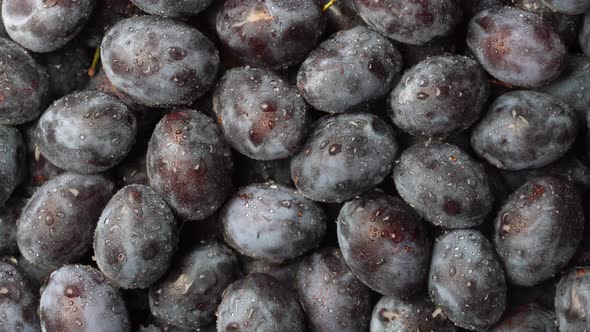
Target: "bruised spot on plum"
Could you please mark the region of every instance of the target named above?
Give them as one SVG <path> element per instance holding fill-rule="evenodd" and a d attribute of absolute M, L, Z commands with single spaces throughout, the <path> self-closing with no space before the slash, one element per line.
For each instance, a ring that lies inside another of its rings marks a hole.
<path fill-rule="evenodd" d="M 582 268 L 581 268 L 576 271 L 576 277 L 583 277 L 587 272 L 587 270 Z"/>
<path fill-rule="evenodd" d="M 170 47 L 168 50 L 168 51 L 170 58 L 176 61 L 179 61 L 185 58 L 187 54 L 186 50 L 183 49 L 178 47 Z"/>
<path fill-rule="evenodd" d="M 341 144 L 335 144 L 331 145 L 328 151 L 329 151 L 329 154 L 333 156 L 339 154 L 341 152 L 342 146 Z"/>
<path fill-rule="evenodd" d="M 475 23 L 479 25 L 484 31 L 489 32 L 494 28 L 494 21 L 492 17 L 488 16 L 484 16 L 475 20 Z"/>
<path fill-rule="evenodd" d="M 369 60 L 368 67 L 369 71 L 379 78 L 381 80 L 386 80 L 388 76 L 388 72 L 383 64 L 380 60 L 376 55 L 373 55 Z"/>
<path fill-rule="evenodd" d="M 429 12 L 425 10 L 421 10 L 417 12 L 415 16 L 417 21 L 422 24 L 426 26 L 431 26 L 434 21 L 434 16 Z"/>
<path fill-rule="evenodd" d="M 461 213 L 462 209 L 460 204 L 454 200 L 450 199 L 446 199 L 444 204 L 443 205 L 443 209 L 447 215 L 453 215 L 451 216 L 457 215 Z"/>
<path fill-rule="evenodd" d="M 528 198 L 528 202 L 531 203 L 535 202 L 536 201 L 541 197 L 542 197 L 545 192 L 545 187 L 541 185 L 537 184 L 534 184 L 532 188 L 532 190 L 531 194 Z"/>
<path fill-rule="evenodd" d="M 73 285 L 69 285 L 64 288 L 64 295 L 69 298 L 75 298 L 80 296 L 81 295 L 81 291 L 80 290 L 77 286 Z"/>

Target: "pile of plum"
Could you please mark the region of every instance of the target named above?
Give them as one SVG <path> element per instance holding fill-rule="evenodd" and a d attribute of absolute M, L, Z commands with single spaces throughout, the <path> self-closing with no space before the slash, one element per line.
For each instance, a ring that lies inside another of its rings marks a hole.
<path fill-rule="evenodd" d="M 590 330 L 590 0 L 0 0 L 0 332 L 411 332 L 445 331 L 581 332 Z"/>

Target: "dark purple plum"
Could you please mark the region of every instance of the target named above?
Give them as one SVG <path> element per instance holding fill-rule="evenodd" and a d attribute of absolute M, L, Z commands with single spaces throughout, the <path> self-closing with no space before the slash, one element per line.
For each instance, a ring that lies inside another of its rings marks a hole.
<path fill-rule="evenodd" d="M 271 182 L 260 184 L 254 184 L 241 188 L 225 205 L 220 214 L 219 221 L 222 225 L 224 238 L 229 245 L 242 254 L 254 258 L 278 263 L 298 257 L 319 245 L 326 231 L 325 215 L 320 206 L 304 197 L 294 189 Z"/>
<path fill-rule="evenodd" d="M 528 304 L 517 307 L 507 311 L 505 315 L 499 323 L 487 331 L 492 332 L 535 332 L 539 331 L 550 332 L 559 332 L 555 323 L 555 313 L 536 303 L 533 302 Z"/>
<path fill-rule="evenodd" d="M 163 279 L 151 287 L 149 298 L 151 311 L 154 316 L 168 325 L 191 330 L 195 330 L 213 323 L 215 319 L 215 312 L 221 301 L 222 292 L 235 280 L 240 277 L 239 263 L 237 258 L 229 248 L 216 242 L 202 244 L 194 247 L 181 257 Z"/>
<path fill-rule="evenodd" d="M 269 70 L 245 67 L 228 70 L 220 80 L 213 96 L 213 109 L 217 117 L 218 122 L 229 144 L 243 155 L 258 160 L 270 160 L 287 158 L 298 150 L 303 140 L 307 124 L 307 106 L 304 99 L 298 93 L 296 89 L 276 74 Z"/>
<path fill-rule="evenodd" d="M 590 1 L 586 0 L 544 0 L 549 7 L 555 10 L 566 14 L 573 15 L 577 15 L 587 13 L 590 9 Z"/>
<path fill-rule="evenodd" d="M 501 174 L 507 186 L 508 186 L 512 192 L 522 186 L 525 182 L 541 177 L 551 175 L 557 175 L 565 177 L 570 181 L 576 184 L 579 188 L 584 189 L 590 187 L 590 167 L 584 159 L 576 157 L 574 153 L 568 153 L 568 154 L 555 162 L 539 168 L 519 171 L 502 171 Z"/>
<path fill-rule="evenodd" d="M 494 243 L 500 258 L 503 262 L 506 272 L 507 280 L 514 284 L 529 287 L 539 283 L 553 276 L 565 267 L 576 251 L 582 239 L 584 224 L 584 218 L 581 198 L 574 185 L 564 177 L 546 176 L 527 182 L 510 196 L 496 217 L 494 225 Z"/>
<path fill-rule="evenodd" d="M 112 197 L 99 218 L 94 237 L 94 252 L 97 264 L 101 271 L 117 286 L 125 289 L 134 288 L 146 288 L 152 285 L 165 274 L 171 264 L 178 240 L 177 227 L 174 216 L 162 198 L 150 186 L 132 185 L 123 188 Z"/>
<path fill-rule="evenodd" d="M 393 129 L 383 120 L 375 115 L 365 113 L 341 114 L 320 119 L 314 125 L 312 133 L 300 151 L 291 160 L 291 175 L 298 190 L 305 196 L 313 200 L 326 203 L 339 202 L 350 199 L 371 189 L 380 184 L 391 170 L 394 159 L 398 152 L 399 146 L 394 136 Z"/>
<path fill-rule="evenodd" d="M 99 91 L 88 90 L 71 94 L 57 101 L 46 110 L 38 121 L 36 135 L 36 141 L 42 155 L 55 165 L 65 170 L 85 174 L 98 173 L 111 168 L 120 163 L 129 152 L 135 143 L 137 128 L 135 115 L 127 106 L 116 98 Z"/>
<path fill-rule="evenodd" d="M 577 44 L 578 32 L 581 21 L 581 17 L 569 15 L 558 12 L 545 0 L 511 0 L 510 4 L 520 9 L 534 13 L 540 16 L 552 26 L 554 31 L 559 35 L 568 48 L 573 48 Z"/>
<path fill-rule="evenodd" d="M 338 32 L 317 47 L 302 64 L 297 75 L 297 85 L 306 101 L 316 109 L 331 113 L 342 113 L 360 109 L 367 104 L 383 97 L 390 91 L 399 75 L 402 64 L 401 54 L 388 39 L 368 27 L 360 26 L 344 31 Z"/>
<path fill-rule="evenodd" d="M 222 300 L 217 311 L 217 331 L 237 332 L 276 331 L 305 332 L 305 316 L 294 292 L 290 291 L 277 280 L 265 274 L 257 273 L 247 276 L 231 284 L 224 292 Z"/>
<path fill-rule="evenodd" d="M 42 331 L 66 331 L 89 332 L 99 331 L 120 332 L 127 332 L 131 330 L 128 314 L 125 304 L 119 292 L 107 279 L 101 272 L 89 266 L 77 265 L 67 265 L 52 273 L 42 292 L 39 309 Z"/>
<path fill-rule="evenodd" d="M 458 147 L 447 143 L 432 142 L 418 144 L 404 151 L 395 167 L 393 174 L 396 189 L 402 198 L 430 223 L 446 228 L 462 228 L 473 227 L 481 224 L 492 209 L 494 199 L 491 190 L 486 171 L 482 165 Z"/>
<path fill-rule="evenodd" d="M 423 44 L 437 37 L 450 35 L 460 21 L 462 16 L 459 4 L 456 0 L 421 0 L 417 1 L 397 0 L 352 0 L 358 13 L 367 24 L 386 36 L 401 43 L 417 45 Z"/>
<path fill-rule="evenodd" d="M 23 208 L 27 202 L 27 198 L 15 195 L 0 208 L 0 257 L 3 256 L 15 255 L 18 253 L 17 238 L 16 236 L 17 232 L 17 222 L 21 214 Z"/>
<path fill-rule="evenodd" d="M 240 155 L 239 157 L 243 157 L 237 162 L 243 166 L 237 169 L 239 181 L 238 185 L 245 186 L 254 183 L 258 183 L 272 181 L 287 186 L 293 186 L 293 181 L 291 177 L 290 166 L 290 159 L 287 158 L 283 159 L 264 161 L 254 160 Z"/>
<path fill-rule="evenodd" d="M 44 53 L 54 51 L 64 46 L 78 34 L 90 17 L 97 0 L 4 0 L 2 4 L 2 17 L 7 33 L 12 39 L 25 48 L 40 53 Z"/>
<path fill-rule="evenodd" d="M 309 52 L 313 50 L 322 35 L 326 25 L 326 18 L 323 14 L 318 0 L 311 0 L 288 1 L 280 0 L 227 0 L 217 17 L 216 26 L 217 33 L 222 43 L 231 51 L 247 64 L 275 69 L 291 66 L 302 62 Z"/>
<path fill-rule="evenodd" d="M 581 55 L 568 55 L 568 65 L 560 77 L 549 84 L 540 89 L 540 91 L 561 99 L 569 105 L 571 109 L 575 111 L 580 122 L 585 122 L 587 113 L 590 108 L 590 59 Z"/>
<path fill-rule="evenodd" d="M 23 274 L 10 260 L 0 259 L 0 330 L 8 332 L 35 332 L 40 331 L 39 318 L 37 313 L 38 297 L 27 279 Z"/>
<path fill-rule="evenodd" d="M 195 15 L 203 11 L 215 1 L 213 0 L 186 0 L 182 1 L 174 0 L 130 0 L 138 7 L 149 14 L 170 17 L 177 17 L 181 18 Z"/>
<path fill-rule="evenodd" d="M 107 33 L 101 45 L 101 58 L 104 71 L 114 86 L 131 96 L 138 103 L 152 107 L 162 107 L 180 105 L 189 105 L 208 91 L 213 84 L 217 74 L 219 62 L 218 52 L 214 45 L 198 30 L 178 21 L 152 16 L 141 16 L 124 20 L 113 26 Z"/>
<path fill-rule="evenodd" d="M 310 255 L 303 259 L 297 272 L 296 283 L 296 289 L 307 319 L 310 332 L 351 332 L 366 331 L 369 325 L 371 310 L 371 290 L 354 276 L 346 264 L 339 249 L 327 247 Z"/>
<path fill-rule="evenodd" d="M 370 332 L 413 331 L 455 332 L 456 329 L 440 310 L 422 294 L 417 294 L 409 298 L 402 298 L 385 296 L 380 299 L 373 309 L 370 326 Z"/>
<path fill-rule="evenodd" d="M 495 100 L 484 117 L 475 127 L 472 132 L 471 143 L 476 153 L 497 168 L 509 170 L 518 170 L 542 167 L 556 161 L 565 154 L 574 142 L 578 132 L 578 124 L 575 112 L 571 110 L 565 102 L 550 95 L 531 91 L 514 91 L 502 95 Z"/>
<path fill-rule="evenodd" d="M 527 87 L 536 87 L 543 86 L 559 76 L 566 66 L 566 48 L 559 35 L 555 33 L 551 25 L 536 14 L 510 7 L 495 7 L 482 11 L 471 19 L 467 34 L 467 44 L 477 59 L 490 74 L 501 81 L 513 85 Z"/>
<path fill-rule="evenodd" d="M 23 136 L 27 151 L 27 167 L 28 173 L 24 180 L 23 187 L 25 192 L 28 196 L 32 196 L 36 189 L 49 180 L 64 172 L 65 171 L 53 164 L 42 155 L 36 140 L 36 136 L 37 122 L 33 122 L 23 130 Z"/>
<path fill-rule="evenodd" d="M 8 39 L 0 38 L 0 124 L 16 125 L 25 123 L 33 120 L 42 112 L 47 100 L 48 88 L 48 76 L 44 68 L 40 65 L 22 48 Z"/>
<path fill-rule="evenodd" d="M 325 11 L 327 18 L 327 30 L 330 34 L 338 31 L 348 30 L 358 26 L 365 25 L 364 21 L 360 17 L 356 11 L 354 7 L 353 0 L 340 0 L 335 2 Z"/>
<path fill-rule="evenodd" d="M 384 295 L 399 296 L 407 296 L 417 291 L 423 287 L 427 275 L 431 249 L 431 243 L 425 226 L 415 212 L 400 199 L 392 196 L 386 195 L 377 190 L 345 203 L 341 210 L 337 220 L 338 242 L 345 260 L 353 273 L 363 282 L 374 290 Z"/>
<path fill-rule="evenodd" d="M 485 330 L 499 321 L 505 309 L 507 289 L 503 266 L 497 256 L 492 245 L 478 230 L 453 230 L 437 238 L 433 249 L 428 288 L 434 304 L 444 312 L 450 320 L 460 327 L 472 330 Z"/>
<path fill-rule="evenodd" d="M 575 267 L 566 272 L 558 284 L 555 299 L 555 309 L 557 325 L 560 331 L 583 331 L 587 329 L 590 324 L 590 268 L 586 267 Z"/>
<path fill-rule="evenodd" d="M 88 69 L 92 60 L 87 48 L 82 44 L 73 42 L 61 49 L 50 53 L 39 54 L 38 59 L 39 63 L 44 66 L 48 75 L 49 83 L 49 95 L 54 99 L 60 98 L 76 90 L 83 90 L 89 80 Z"/>
<path fill-rule="evenodd" d="M 0 125 L 0 208 L 9 199 L 26 174 L 25 166 L 26 164 L 26 147 L 24 143 L 23 138 L 19 130 L 13 127 Z"/>
<path fill-rule="evenodd" d="M 456 55 L 444 55 L 431 57 L 416 65 L 404 74 L 400 82 L 391 93 L 389 101 L 389 114 L 395 124 L 403 130 L 413 135 L 430 137 L 445 136 L 464 130 L 470 126 L 480 117 L 487 102 L 490 92 L 485 72 L 476 61 L 467 57 Z"/>
<path fill-rule="evenodd" d="M 147 170 L 150 184 L 164 199 L 175 214 L 186 220 L 200 220 L 210 215 L 221 206 L 232 190 L 232 183 L 233 163 L 230 149 L 227 145 L 220 129 L 212 120 L 203 114 L 192 110 L 178 110 L 167 114 L 156 126 L 149 144 L 147 156 Z"/>
<path fill-rule="evenodd" d="M 241 256 L 242 266 L 242 270 L 245 275 L 256 273 L 262 273 L 267 274 L 281 282 L 281 284 L 290 289 L 295 289 L 295 281 L 299 267 L 302 263 L 300 258 L 281 263 L 274 263 L 259 259 L 260 260 L 253 259 L 246 256 Z"/>
<path fill-rule="evenodd" d="M 585 55 L 590 57 L 590 11 L 584 15 L 583 20 L 582 26 L 579 33 L 578 39 L 580 48 L 584 53 Z"/>
<path fill-rule="evenodd" d="M 18 223 L 17 240 L 21 254 L 29 261 L 42 267 L 55 268 L 67 263 L 77 262 L 92 246 L 92 240 L 97 221 L 101 213 L 114 191 L 114 184 L 102 175 L 81 175 L 70 173 L 65 173 L 48 181 L 35 192 L 23 210 Z"/>

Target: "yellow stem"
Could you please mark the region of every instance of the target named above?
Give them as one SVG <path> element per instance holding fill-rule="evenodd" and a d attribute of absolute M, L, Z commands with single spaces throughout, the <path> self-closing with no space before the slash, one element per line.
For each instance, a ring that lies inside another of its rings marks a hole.
<path fill-rule="evenodd" d="M 331 0 L 323 6 L 323 12 L 325 12 L 337 1 L 335 0 Z"/>
<path fill-rule="evenodd" d="M 95 51 L 93 59 L 90 67 L 88 70 L 88 76 L 90 77 L 94 77 L 96 74 L 96 70 L 98 63 L 100 59 L 100 47 L 97 47 Z"/>

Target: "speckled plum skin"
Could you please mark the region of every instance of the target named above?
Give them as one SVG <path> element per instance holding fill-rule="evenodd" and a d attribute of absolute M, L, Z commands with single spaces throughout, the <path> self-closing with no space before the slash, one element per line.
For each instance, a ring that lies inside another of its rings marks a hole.
<path fill-rule="evenodd" d="M 102 175 L 80 175 L 72 173 L 65 173 L 47 182 L 35 192 L 25 207 L 18 222 L 17 239 L 19 248 L 23 256 L 32 263 L 43 267 L 56 268 L 66 263 L 71 263 L 81 258 L 92 245 L 92 240 L 97 221 L 101 213 L 114 191 L 114 184 Z"/>
<path fill-rule="evenodd" d="M 590 56 L 590 12 L 589 12 L 585 14 L 583 19 L 583 23 L 578 36 L 578 39 L 580 47 L 586 56 Z"/>
<path fill-rule="evenodd" d="M 499 321 L 506 305 L 506 293 L 507 289 L 503 266 L 497 256 L 491 243 L 477 230 L 453 230 L 437 238 L 433 249 L 428 288 L 433 301 L 457 326 L 472 330 L 484 330 Z"/>
<path fill-rule="evenodd" d="M 565 102 L 546 94 L 532 91 L 514 91 L 500 96 L 493 103 L 484 117 L 474 128 L 472 132 L 471 143 L 475 152 L 495 167 L 510 170 L 518 170 L 542 167 L 560 158 L 567 152 L 574 142 L 578 131 L 578 125 L 576 115 Z"/>
<path fill-rule="evenodd" d="M 563 42 L 550 25 L 538 15 L 518 9 L 509 7 L 495 7 L 481 12 L 472 18 L 469 24 L 467 35 L 467 44 L 477 59 L 490 74 L 501 81 L 513 85 L 527 87 L 538 87 L 546 84 L 559 76 L 566 64 L 566 48 Z"/>
<path fill-rule="evenodd" d="M 116 98 L 96 90 L 90 90 L 71 94 L 57 101 L 46 110 L 38 121 L 36 133 L 36 139 L 41 154 L 52 163 L 65 170 L 85 174 L 98 173 L 111 168 L 121 162 L 134 145 L 137 131 L 136 119 L 134 113 L 123 103 Z"/>
<path fill-rule="evenodd" d="M 12 0 L 4 0 L 2 4 L 2 18 L 8 35 L 20 45 L 35 52 L 42 53 L 54 51 L 62 47 L 75 37 L 81 30 L 89 18 L 95 5 L 95 0 Z"/>
<path fill-rule="evenodd" d="M 590 59 L 582 55 L 568 55 L 568 64 L 561 76 L 553 81 L 549 84 L 540 89 L 540 91 L 561 99 L 569 105 L 571 109 L 575 111 L 580 122 L 585 121 L 588 110 L 590 107 Z"/>
<path fill-rule="evenodd" d="M 303 63 L 299 70 L 297 78 L 297 85 L 307 102 L 312 105 L 315 109 L 332 113 L 341 113 L 358 109 L 370 102 L 383 97 L 390 91 L 401 69 L 402 63 L 402 58 L 399 52 L 388 39 L 368 27 L 360 26 L 335 34 L 316 48 Z"/>
<path fill-rule="evenodd" d="M 195 15 L 201 12 L 214 2 L 214 0 L 180 0 L 182 1 L 174 0 L 131 0 L 134 4 L 147 13 L 157 15 L 168 17 L 178 17 L 180 18 Z"/>
<path fill-rule="evenodd" d="M 0 328 L 4 331 L 33 332 L 40 331 L 39 318 L 37 313 L 38 297 L 34 292 L 28 280 L 12 262 L 3 258 L 0 262 Z"/>
<path fill-rule="evenodd" d="M 561 270 L 571 259 L 583 238 L 584 218 L 581 198 L 574 185 L 564 177 L 548 176 L 529 181 L 512 194 L 499 212 L 494 224 L 494 244 L 499 255 L 505 266 L 507 278 L 513 284 L 530 287 L 551 277 Z"/>
<path fill-rule="evenodd" d="M 321 202 L 341 202 L 367 191 L 378 185 L 391 170 L 393 161 L 397 154 L 399 147 L 390 125 L 375 115 L 363 113 L 341 114 L 320 119 L 314 124 L 314 128 L 310 136 L 301 149 L 291 160 L 291 175 L 298 190 L 305 196 L 313 200 Z"/>
<path fill-rule="evenodd" d="M 217 310 L 217 331 L 238 331 L 242 332 L 275 331 L 305 332 L 305 316 L 298 301 L 295 293 L 287 289 L 275 279 L 265 274 L 257 273 L 247 276 L 231 284 L 224 292 L 222 301 Z"/>
<path fill-rule="evenodd" d="M 48 77 L 45 69 L 41 66 L 22 48 L 8 39 L 0 38 L 0 124 L 11 125 L 23 124 L 32 120 L 40 114 L 45 106 L 48 92 Z"/>
<path fill-rule="evenodd" d="M 389 101 L 389 114 L 394 123 L 403 130 L 413 135 L 432 137 L 444 137 L 466 129 L 480 117 L 486 104 L 490 91 L 483 68 L 475 60 L 459 55 L 443 55 L 429 58 L 419 63 L 404 74 L 400 82 L 391 93 Z"/>
<path fill-rule="evenodd" d="M 462 16 L 460 8 L 456 0 L 423 0 L 417 1 L 395 0 L 353 0 L 354 5 L 358 13 L 367 24 L 389 38 L 402 43 L 417 45 L 423 44 L 431 40 L 436 37 L 449 35 L 454 31 L 455 27 L 460 21 Z"/>
<path fill-rule="evenodd" d="M 557 287 L 555 298 L 555 304 L 556 320 L 560 331 L 582 331 L 588 328 L 590 321 L 590 267 L 576 267 L 569 270 L 561 279 Z"/>
<path fill-rule="evenodd" d="M 195 246 L 178 261 L 164 278 L 150 289 L 150 308 L 153 315 L 169 325 L 190 330 L 195 330 L 213 323 L 215 319 L 215 312 L 220 302 L 223 291 L 235 280 L 240 277 L 239 264 L 237 258 L 231 250 L 221 243 L 214 242 Z"/>
<path fill-rule="evenodd" d="M 169 113 L 158 123 L 150 141 L 147 154 L 147 168 L 150 184 L 164 199 L 175 214 L 186 220 L 201 220 L 210 215 L 221 206 L 232 189 L 232 183 L 233 163 L 230 150 L 219 127 L 208 117 L 193 110 L 180 110 Z"/>
<path fill-rule="evenodd" d="M 549 332 L 558 332 L 558 329 L 555 323 L 555 313 L 552 311 L 534 302 L 532 302 L 527 304 L 508 310 L 506 314 L 498 324 L 487 331 L 492 332 L 536 332 L 540 331 Z"/>
<path fill-rule="evenodd" d="M 123 188 L 114 195 L 106 206 L 99 219 L 94 236 L 94 251 L 98 267 L 116 286 L 123 288 L 147 288 L 156 282 L 167 270 L 171 264 L 177 241 L 177 228 L 173 214 L 164 201 L 153 189 L 147 186 L 132 185 Z"/>
<path fill-rule="evenodd" d="M 154 16 L 141 16 L 124 20 L 118 23 L 107 32 L 101 46 L 101 56 L 103 68 L 107 76 L 114 85 L 129 95 L 137 102 L 146 106 L 157 107 L 188 105 L 206 93 L 213 84 L 216 77 L 220 60 L 217 49 L 207 38 L 196 29 L 178 21 Z"/>
<path fill-rule="evenodd" d="M 371 311 L 371 290 L 355 277 L 346 264 L 339 249 L 335 248 L 323 248 L 323 249 L 304 258 L 299 267 L 296 279 L 296 289 L 306 315 L 310 332 L 355 332 L 367 330 Z"/>
<path fill-rule="evenodd" d="M 229 144 L 244 155 L 257 160 L 272 160 L 286 158 L 296 152 L 302 143 L 307 122 L 307 106 L 304 100 L 294 87 L 290 85 L 278 75 L 269 70 L 245 67 L 228 70 L 221 79 L 215 91 L 213 99 L 213 109 L 217 116 L 218 121 Z"/>
<path fill-rule="evenodd" d="M 128 314 L 125 304 L 118 291 L 101 272 L 89 266 L 77 265 L 67 265 L 52 273 L 42 292 L 39 309 L 42 331 L 46 332 L 55 331 L 69 331 L 92 332 L 96 331 L 127 332 L 131 330 Z"/>
<path fill-rule="evenodd" d="M 310 51 L 316 46 L 325 28 L 327 18 L 323 14 L 318 1 L 314 0 L 300 0 L 295 2 L 282 0 L 227 0 L 217 17 L 216 30 L 221 42 L 244 62 L 250 65 L 275 69 L 287 67 L 302 62 Z"/>
<path fill-rule="evenodd" d="M 24 168 L 26 164 L 25 153 L 26 155 L 26 148 L 21 134 L 19 130 L 13 127 L 0 125 L 0 209 L 10 197 L 17 187 L 22 181 L 26 171 Z"/>
<path fill-rule="evenodd" d="M 451 144 L 435 142 L 417 144 L 404 151 L 394 169 L 393 176 L 396 188 L 401 197 L 423 217 L 432 224 L 446 228 L 465 228 L 480 225 L 491 211 L 494 199 L 484 167 L 460 148 Z"/>
<path fill-rule="evenodd" d="M 229 245 L 239 252 L 250 257 L 275 262 L 280 262 L 297 257 L 318 246 L 326 231 L 325 215 L 320 206 L 299 194 L 295 189 L 274 183 L 269 182 L 261 184 L 253 184 L 240 189 L 225 205 L 220 214 L 219 219 L 222 225 L 224 238 Z"/>
<path fill-rule="evenodd" d="M 403 298 L 384 296 L 378 301 L 373 310 L 370 325 L 370 332 L 418 331 L 456 332 L 456 327 L 441 313 L 437 313 L 435 306 L 423 294 L 417 294 L 409 298 Z"/>
<path fill-rule="evenodd" d="M 344 258 L 353 273 L 363 282 L 374 290 L 384 295 L 401 296 L 407 296 L 417 291 L 423 286 L 428 270 L 431 244 L 425 226 L 415 212 L 400 199 L 377 191 L 373 191 L 348 202 L 343 205 L 337 220 L 337 229 L 338 241 Z"/>

